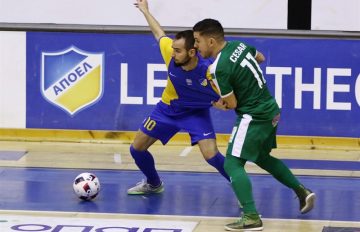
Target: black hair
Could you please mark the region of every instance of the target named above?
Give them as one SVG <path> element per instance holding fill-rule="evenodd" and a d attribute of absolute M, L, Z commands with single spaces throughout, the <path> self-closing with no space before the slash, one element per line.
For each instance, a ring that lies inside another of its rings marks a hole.
<path fill-rule="evenodd" d="M 194 49 L 195 40 L 193 35 L 193 31 L 191 30 L 183 30 L 185 31 L 181 31 L 176 34 L 175 37 L 176 40 L 183 38 L 184 38 L 185 42 L 185 47 L 188 52 L 190 49 Z"/>
<path fill-rule="evenodd" d="M 199 35 L 211 36 L 216 37 L 214 38 L 223 40 L 224 38 L 224 30 L 220 22 L 214 19 L 208 18 L 201 21 L 200 21 L 194 25 L 193 30 L 194 32 L 198 32 L 201 34 Z"/>

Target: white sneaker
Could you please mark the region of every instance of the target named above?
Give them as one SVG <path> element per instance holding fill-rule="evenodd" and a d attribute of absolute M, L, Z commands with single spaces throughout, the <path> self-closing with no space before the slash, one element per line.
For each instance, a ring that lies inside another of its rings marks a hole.
<path fill-rule="evenodd" d="M 138 195 L 153 194 L 160 193 L 164 191 L 164 183 L 161 181 L 160 185 L 156 187 L 153 186 L 148 183 L 144 180 L 142 180 L 142 181 L 138 183 L 133 187 L 128 189 L 127 192 L 130 195 Z"/>

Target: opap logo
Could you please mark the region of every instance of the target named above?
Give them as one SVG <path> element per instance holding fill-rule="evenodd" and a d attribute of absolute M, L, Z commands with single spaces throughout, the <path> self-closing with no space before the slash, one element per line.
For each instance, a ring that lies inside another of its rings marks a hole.
<path fill-rule="evenodd" d="M 102 53 L 92 53 L 83 51 L 73 46 L 60 52 L 42 52 L 41 75 L 41 92 L 46 100 L 67 112 L 72 116 L 76 113 L 93 104 L 99 100 L 103 93 L 103 79 L 104 65 Z"/>

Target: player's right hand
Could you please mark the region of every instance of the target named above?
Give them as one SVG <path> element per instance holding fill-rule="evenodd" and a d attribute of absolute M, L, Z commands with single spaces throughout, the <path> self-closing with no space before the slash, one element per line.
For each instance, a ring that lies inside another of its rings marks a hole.
<path fill-rule="evenodd" d="M 137 0 L 136 3 L 133 4 L 142 12 L 148 11 L 148 4 L 147 0 Z"/>
<path fill-rule="evenodd" d="M 225 101 L 224 101 L 220 98 L 218 101 L 214 102 L 212 102 L 213 107 L 217 108 L 218 109 L 223 110 L 225 111 L 230 109 L 226 107 L 228 106 L 227 105 Z"/>

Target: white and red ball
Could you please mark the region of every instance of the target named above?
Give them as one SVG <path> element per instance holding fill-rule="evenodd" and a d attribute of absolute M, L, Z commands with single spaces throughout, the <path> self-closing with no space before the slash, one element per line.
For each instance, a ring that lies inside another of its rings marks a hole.
<path fill-rule="evenodd" d="M 99 194 L 100 190 L 100 182 L 97 176 L 91 173 L 81 173 L 74 179 L 73 184 L 73 189 L 75 193 L 80 199 L 85 200 L 91 200 L 93 199 Z"/>

